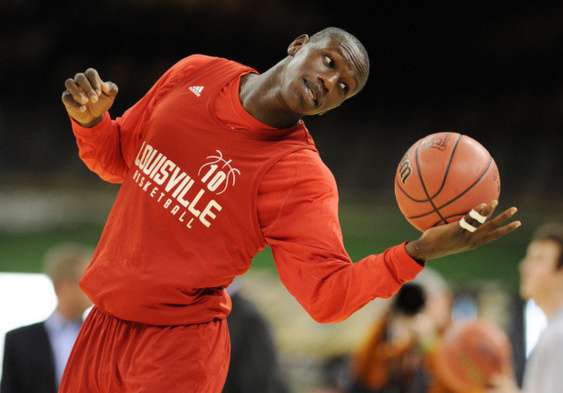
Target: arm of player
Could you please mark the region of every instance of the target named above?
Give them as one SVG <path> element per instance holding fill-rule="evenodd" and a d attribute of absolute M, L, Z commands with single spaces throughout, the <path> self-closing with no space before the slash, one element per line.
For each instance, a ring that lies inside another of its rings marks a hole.
<path fill-rule="evenodd" d="M 402 284 L 415 278 L 424 267 L 408 255 L 403 244 L 388 249 L 378 255 L 371 255 L 355 263 L 351 260 L 344 247 L 338 215 L 338 195 L 334 178 L 316 153 L 309 150 L 302 150 L 286 157 L 271 168 L 262 181 L 258 196 L 258 212 L 261 229 L 271 249 L 280 279 L 287 289 L 317 322 L 330 323 L 342 321 L 376 297 L 387 298 L 397 292 Z"/>
<path fill-rule="evenodd" d="M 103 82 L 95 68 L 90 68 L 83 73 L 77 73 L 74 78 L 70 78 L 65 81 L 66 90 L 62 93 L 62 101 L 72 121 L 73 132 L 76 138 L 80 157 L 90 170 L 99 175 L 103 180 L 113 183 L 121 183 L 128 168 L 122 157 L 119 126 L 109 119 L 108 111 L 113 104 L 118 92 L 118 86 L 111 82 Z"/>
<path fill-rule="evenodd" d="M 418 240 L 413 241 L 406 244 L 406 250 L 409 255 L 417 260 L 423 261 L 434 259 L 468 250 L 474 249 L 482 245 L 495 240 L 510 233 L 516 229 L 521 225 L 521 221 L 516 221 L 505 224 L 517 211 L 516 207 L 511 207 L 494 218 L 489 220 L 482 224 L 472 218 L 468 214 L 464 217 L 467 223 L 477 228 L 474 233 L 464 229 L 456 222 L 431 228 L 425 231 Z M 487 204 L 480 204 L 473 209 L 484 216 L 488 217 L 493 214 L 498 204 L 499 203 L 495 200 Z"/>
<path fill-rule="evenodd" d="M 66 89 L 63 93 L 62 100 L 68 113 L 72 120 L 73 132 L 77 139 L 80 157 L 91 171 L 95 172 L 104 180 L 114 183 L 122 182 L 138 151 L 145 123 L 150 116 L 155 105 L 177 84 L 178 80 L 194 69 L 209 61 L 202 55 L 193 55 L 180 60 L 161 76 L 141 100 L 125 112 L 122 116 L 112 120 L 108 111 L 111 107 L 118 92 L 117 86 L 111 82 L 104 82 L 100 77 L 97 71 L 91 68 L 85 72 L 77 74 L 73 79 L 68 79 L 65 83 Z"/>
<path fill-rule="evenodd" d="M 514 209 L 510 209 L 482 226 L 473 234 L 461 229 L 458 222 L 426 231 L 420 239 L 390 248 L 378 255 L 371 255 L 355 263 L 351 261 L 344 247 L 338 216 L 338 196 L 334 179 L 317 154 L 304 149 L 281 160 L 264 176 L 258 196 L 258 211 L 261 228 L 265 238 L 271 248 L 279 275 L 284 285 L 312 317 L 319 322 L 340 322 L 377 297 L 386 298 L 397 292 L 402 284 L 415 278 L 422 269 L 426 259 L 435 258 L 473 248 L 506 234 L 519 226 L 518 222 L 502 226 L 514 213 Z M 495 209 L 496 202 L 476 208 L 481 214 L 488 215 Z M 419 258 L 418 264 L 412 257 Z"/>

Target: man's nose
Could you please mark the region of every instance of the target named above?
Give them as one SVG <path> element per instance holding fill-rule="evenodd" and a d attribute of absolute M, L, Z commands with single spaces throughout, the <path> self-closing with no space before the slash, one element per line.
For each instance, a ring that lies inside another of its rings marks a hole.
<path fill-rule="evenodd" d="M 321 75 L 320 77 L 322 81 L 324 87 L 327 93 L 329 94 L 333 91 L 337 84 L 339 79 L 339 74 L 336 72 L 332 71 L 328 71 Z"/>

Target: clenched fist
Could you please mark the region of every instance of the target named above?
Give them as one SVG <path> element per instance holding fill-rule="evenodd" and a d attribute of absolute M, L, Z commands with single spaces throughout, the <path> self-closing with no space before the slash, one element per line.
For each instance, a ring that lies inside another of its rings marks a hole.
<path fill-rule="evenodd" d="M 62 101 L 69 115 L 80 124 L 84 127 L 91 127 L 101 122 L 104 114 L 112 105 L 118 92 L 118 87 L 114 83 L 102 81 L 97 71 L 93 68 L 89 68 L 83 73 L 77 73 L 74 78 L 70 78 L 65 81 L 66 90 L 62 93 Z"/>

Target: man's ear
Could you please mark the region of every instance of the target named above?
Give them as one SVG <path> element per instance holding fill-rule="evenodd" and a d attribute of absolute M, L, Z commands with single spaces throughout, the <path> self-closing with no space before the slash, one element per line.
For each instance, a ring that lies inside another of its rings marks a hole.
<path fill-rule="evenodd" d="M 307 34 L 303 34 L 298 37 L 289 45 L 288 50 L 288 55 L 290 56 L 294 56 L 303 46 L 309 42 L 309 37 Z"/>

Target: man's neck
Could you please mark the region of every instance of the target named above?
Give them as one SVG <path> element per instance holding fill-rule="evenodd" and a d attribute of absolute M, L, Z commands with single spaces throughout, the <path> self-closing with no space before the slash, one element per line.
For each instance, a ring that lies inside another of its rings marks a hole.
<path fill-rule="evenodd" d="M 546 299 L 539 299 L 535 300 L 537 304 L 542 310 L 546 316 L 549 321 L 559 310 L 563 308 L 563 293 L 558 293 L 553 295 Z"/>
<path fill-rule="evenodd" d="M 284 61 L 282 61 L 261 75 L 253 74 L 244 75 L 241 79 L 239 91 L 239 96 L 241 104 L 248 113 L 261 122 L 271 127 L 282 129 L 291 127 L 297 124 L 301 118 L 299 114 L 289 111 L 279 94 L 279 75 L 284 66 Z"/>
<path fill-rule="evenodd" d="M 69 321 L 76 320 L 82 318 L 82 313 L 77 310 L 76 307 L 68 306 L 63 305 L 65 304 L 60 303 L 59 304 L 56 310 L 59 314 L 65 321 Z"/>

